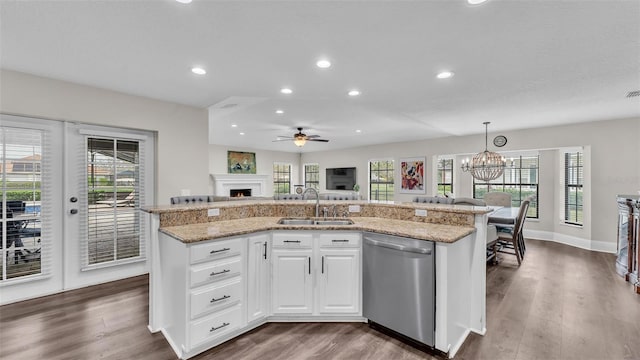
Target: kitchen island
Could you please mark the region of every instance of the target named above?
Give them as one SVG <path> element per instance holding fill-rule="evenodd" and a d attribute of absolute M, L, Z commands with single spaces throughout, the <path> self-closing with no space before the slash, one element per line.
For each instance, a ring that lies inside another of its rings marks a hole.
<path fill-rule="evenodd" d="M 361 201 L 321 201 L 321 205 L 352 220 L 351 225 L 279 225 L 281 218 L 314 218 L 316 201 L 244 201 L 218 202 L 197 205 L 163 206 L 147 208 L 150 239 L 150 262 L 149 329 L 153 332 L 162 331 L 179 358 L 188 358 L 270 321 L 367 321 L 362 312 L 362 233 L 373 233 L 435 242 L 435 338 L 434 349 L 453 357 L 470 332 L 485 334 L 485 245 L 488 208 L 437 204 L 397 203 L 381 203 Z"/>

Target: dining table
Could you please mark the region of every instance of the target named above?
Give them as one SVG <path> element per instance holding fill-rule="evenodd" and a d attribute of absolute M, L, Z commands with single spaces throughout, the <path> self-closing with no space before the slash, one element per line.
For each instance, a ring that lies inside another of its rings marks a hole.
<path fill-rule="evenodd" d="M 488 206 L 494 210 L 488 214 L 488 224 L 495 225 L 499 233 L 500 232 L 509 232 L 512 234 L 514 228 L 521 208 L 514 207 Z M 524 258 L 526 247 L 522 233 L 522 231 L 518 236 L 518 249 L 521 258 Z"/>

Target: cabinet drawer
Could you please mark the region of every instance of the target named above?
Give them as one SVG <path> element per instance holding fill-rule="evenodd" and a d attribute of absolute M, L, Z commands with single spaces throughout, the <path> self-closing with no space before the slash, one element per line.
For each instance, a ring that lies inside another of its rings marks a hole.
<path fill-rule="evenodd" d="M 216 338 L 226 334 L 241 327 L 242 326 L 241 321 L 241 306 L 236 306 L 208 317 L 192 322 L 190 326 L 190 348 L 192 349 L 206 341 L 210 341 Z"/>
<path fill-rule="evenodd" d="M 224 258 L 241 254 L 242 248 L 245 244 L 241 238 L 236 239 L 217 241 L 209 241 L 203 244 L 192 245 L 190 249 L 190 259 L 192 264 L 200 262 Z"/>
<path fill-rule="evenodd" d="M 337 233 L 328 232 L 319 235 L 319 243 L 321 247 L 360 247 L 360 233 L 355 232 L 351 233 L 343 233 L 335 232 Z"/>
<path fill-rule="evenodd" d="M 242 285 L 241 278 L 236 278 L 234 280 L 197 290 L 192 290 L 190 298 L 191 302 L 191 318 L 193 319 L 204 314 L 212 312 L 230 306 L 234 305 L 240 302 L 242 298 Z"/>
<path fill-rule="evenodd" d="M 242 274 L 242 262 L 240 257 L 234 257 L 232 258 L 224 259 L 191 266 L 190 275 L 190 282 L 191 288 L 209 283 L 226 279 Z"/>
<path fill-rule="evenodd" d="M 277 233 L 273 235 L 273 247 L 278 248 L 311 248 L 313 243 L 313 235 L 310 233 L 306 234 L 284 233 Z"/>

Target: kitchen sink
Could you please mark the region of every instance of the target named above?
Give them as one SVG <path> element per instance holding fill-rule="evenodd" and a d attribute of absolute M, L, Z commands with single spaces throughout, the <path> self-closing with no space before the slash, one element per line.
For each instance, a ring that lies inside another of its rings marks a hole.
<path fill-rule="evenodd" d="M 323 225 L 327 226 L 336 225 L 352 225 L 353 221 L 350 219 L 322 219 L 318 220 L 314 219 L 285 218 L 283 218 L 278 221 L 278 224 L 287 225 Z"/>

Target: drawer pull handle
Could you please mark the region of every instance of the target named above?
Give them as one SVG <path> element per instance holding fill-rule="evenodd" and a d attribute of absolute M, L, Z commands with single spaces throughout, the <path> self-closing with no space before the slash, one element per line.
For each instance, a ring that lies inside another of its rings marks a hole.
<path fill-rule="evenodd" d="M 210 329 L 210 333 L 211 332 L 218 330 L 227 326 L 231 324 L 230 323 L 226 323 L 226 322 L 221 325 L 221 326 L 217 327 L 213 327 Z"/>
<path fill-rule="evenodd" d="M 299 243 L 302 241 L 298 240 L 284 240 L 284 243 Z"/>
<path fill-rule="evenodd" d="M 349 240 L 343 239 L 336 239 L 332 240 L 332 242 L 337 243 L 342 243 L 349 242 Z"/>
<path fill-rule="evenodd" d="M 211 276 L 214 276 L 219 275 L 230 272 L 229 268 L 219 272 L 213 272 L 209 275 Z"/>
<path fill-rule="evenodd" d="M 230 296 L 228 295 L 224 295 L 223 297 L 219 298 L 218 299 L 214 298 L 211 299 L 210 303 L 214 303 L 220 301 L 230 298 Z"/>
<path fill-rule="evenodd" d="M 213 250 L 209 253 L 212 254 L 218 253 L 221 252 L 228 251 L 231 249 L 229 248 L 224 248 L 220 250 Z"/>

